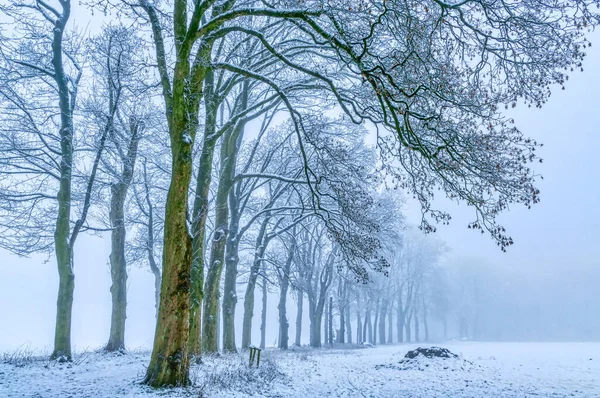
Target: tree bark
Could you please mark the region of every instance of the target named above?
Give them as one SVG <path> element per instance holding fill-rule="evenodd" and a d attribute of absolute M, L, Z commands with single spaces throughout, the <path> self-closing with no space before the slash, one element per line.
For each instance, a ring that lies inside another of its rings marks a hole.
<path fill-rule="evenodd" d="M 262 223 L 256 240 L 254 260 L 251 268 L 248 282 L 246 288 L 244 304 L 244 311 L 242 337 L 242 348 L 247 349 L 251 344 L 252 321 L 254 310 L 254 292 L 262 261 L 268 242 L 265 238 L 267 226 L 269 222 L 269 218 L 267 216 Z"/>
<path fill-rule="evenodd" d="M 71 203 L 71 191 L 73 156 L 73 115 L 68 80 L 64 70 L 62 42 L 65 28 L 70 16 L 71 6 L 70 0 L 66 0 L 61 3 L 63 11 L 61 17 L 57 18 L 53 32 L 52 53 L 52 60 L 55 81 L 58 89 L 60 116 L 60 143 L 61 149 L 59 190 L 57 195 L 58 211 L 54 235 L 55 252 L 59 277 L 59 283 L 54 343 L 54 347 L 51 359 L 71 360 L 71 322 L 74 287 L 73 248 L 69 243 Z"/>
<path fill-rule="evenodd" d="M 414 320 L 415 338 L 415 342 L 420 342 L 420 326 L 419 319 L 417 314 L 414 315 Z"/>
<path fill-rule="evenodd" d="M 302 322 L 303 312 L 303 301 L 304 299 L 302 290 L 297 290 L 298 299 L 297 306 L 296 322 L 295 341 L 295 345 L 299 348 L 301 345 Z"/>
<path fill-rule="evenodd" d="M 380 311 L 379 320 L 379 338 L 380 344 L 386 344 L 386 320 L 388 301 L 384 299 L 383 301 L 382 299 L 382 303 L 379 313 Z"/>
<path fill-rule="evenodd" d="M 190 356 L 199 357 L 201 353 L 201 338 L 202 304 L 204 293 L 204 265 L 206 225 L 209 203 L 208 197 L 212 177 L 213 161 L 216 142 L 215 135 L 218 104 L 214 92 L 214 75 L 213 71 L 207 71 L 204 86 L 204 95 L 206 111 L 205 116 L 204 139 L 200 156 L 196 183 L 192 221 L 192 252 L 191 285 L 190 320 L 189 345 L 188 349 Z"/>
<path fill-rule="evenodd" d="M 267 287 L 266 268 L 266 264 L 264 261 L 262 269 L 263 270 L 262 287 L 262 301 L 261 322 L 260 332 L 261 332 L 260 348 L 264 351 L 266 344 L 266 327 L 267 305 L 267 299 L 268 291 Z"/>
<path fill-rule="evenodd" d="M 388 335 L 387 344 L 393 344 L 393 299 L 390 303 L 389 307 L 388 320 Z"/>
<path fill-rule="evenodd" d="M 278 348 L 286 350 L 288 349 L 289 334 L 289 323 L 287 317 L 287 297 L 289 285 L 289 276 L 296 248 L 296 240 L 292 237 L 292 242 L 288 251 L 288 256 L 280 273 L 278 272 L 280 285 L 280 297 L 278 305 L 279 327 Z M 295 230 L 293 230 L 291 235 L 295 236 Z"/>
<path fill-rule="evenodd" d="M 111 185 L 111 206 L 109 214 L 112 229 L 111 234 L 111 249 L 110 260 L 112 284 L 111 289 L 112 302 L 111 323 L 109 339 L 105 349 L 109 351 L 116 351 L 125 350 L 125 332 L 127 297 L 127 266 L 125 256 L 125 246 L 126 238 L 124 205 L 133 176 L 139 141 L 139 123 L 132 119 L 130 126 L 131 136 L 126 156 L 122 159 L 123 165 L 123 171 L 117 183 Z"/>

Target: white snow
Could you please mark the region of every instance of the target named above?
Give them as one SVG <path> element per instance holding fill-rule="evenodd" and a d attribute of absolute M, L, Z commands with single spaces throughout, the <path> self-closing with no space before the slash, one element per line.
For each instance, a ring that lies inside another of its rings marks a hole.
<path fill-rule="evenodd" d="M 357 349 L 326 349 L 316 350 L 304 348 L 281 352 L 274 349 L 263 352 L 259 370 L 247 368 L 247 353 L 205 359 L 203 365 L 193 365 L 191 375 L 194 385 L 186 389 L 154 390 L 139 384 L 149 359 L 149 352 L 135 352 L 124 355 L 112 355 L 97 353 L 86 353 L 76 356 L 73 364 L 58 363 L 42 360 L 19 365 L 0 363 L 0 397 L 186 397 L 190 396 L 227 397 L 452 397 L 583 397 L 587 398 L 600 397 L 600 343 L 493 343 L 452 342 L 439 345 L 459 355 L 461 359 L 420 359 L 414 367 L 399 364 L 407 351 L 426 344 L 399 345 Z"/>

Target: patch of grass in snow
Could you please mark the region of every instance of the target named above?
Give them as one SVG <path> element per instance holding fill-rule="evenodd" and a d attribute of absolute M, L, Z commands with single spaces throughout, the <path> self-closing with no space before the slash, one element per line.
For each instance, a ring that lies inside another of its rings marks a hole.
<path fill-rule="evenodd" d="M 286 379 L 286 375 L 282 372 L 276 362 L 271 358 L 261 358 L 260 367 L 248 366 L 248 356 L 246 352 L 240 354 L 206 357 L 203 360 L 203 364 L 198 367 L 198 371 L 193 377 L 194 384 L 200 388 L 200 397 L 229 390 L 245 394 L 254 394 L 261 391 L 265 391 L 274 380 L 281 380 Z"/>
<path fill-rule="evenodd" d="M 25 344 L 13 351 L 7 352 L 0 354 L 0 363 L 11 365 L 18 367 L 24 367 L 31 364 L 35 363 L 44 362 L 49 362 L 49 355 L 33 349 L 27 344 Z"/>

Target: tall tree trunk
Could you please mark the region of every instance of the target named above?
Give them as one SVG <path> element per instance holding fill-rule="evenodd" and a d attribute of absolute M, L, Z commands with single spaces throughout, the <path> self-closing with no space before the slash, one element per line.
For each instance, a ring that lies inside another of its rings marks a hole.
<path fill-rule="evenodd" d="M 70 16 L 71 6 L 70 0 L 66 0 L 61 3 L 63 11 L 61 17 L 57 18 L 53 32 L 52 53 L 52 61 L 54 72 L 54 78 L 58 88 L 60 117 L 60 143 L 61 149 L 59 190 L 57 195 L 58 205 L 58 211 L 54 235 L 55 252 L 59 277 L 59 283 L 54 342 L 54 347 L 51 359 L 58 359 L 71 360 L 71 321 L 74 287 L 73 248 L 69 243 L 71 203 L 71 191 L 73 156 L 73 115 L 68 80 L 64 70 L 62 44 L 64 31 Z"/>
<path fill-rule="evenodd" d="M 220 284 L 225 258 L 225 248 L 228 237 L 228 227 L 229 215 L 228 198 L 231 186 L 232 173 L 235 163 L 234 134 L 229 132 L 224 135 L 221 145 L 220 176 L 215 205 L 215 229 L 212 241 L 209 266 L 206 277 L 203 301 L 202 336 L 202 348 L 204 352 L 218 352 L 218 336 L 217 331 L 219 306 Z"/>
<path fill-rule="evenodd" d="M 385 298 L 383 301 L 382 299 L 382 303 L 379 313 L 380 311 L 379 320 L 379 338 L 380 344 L 386 344 L 386 319 L 388 302 Z"/>
<path fill-rule="evenodd" d="M 235 312 L 237 301 L 237 280 L 239 257 L 238 251 L 239 243 L 239 239 L 238 235 L 239 229 L 239 215 L 237 199 L 233 190 L 230 190 L 229 197 L 230 208 L 232 213 L 230 219 L 230 230 L 226 245 L 225 266 L 224 294 L 222 307 L 223 329 L 223 350 L 227 352 L 237 352 L 235 337 Z"/>
<path fill-rule="evenodd" d="M 261 224 L 258 235 L 256 240 L 254 260 L 250 270 L 249 279 L 246 288 L 244 303 L 244 311 L 242 337 L 242 348 L 244 349 L 248 348 L 251 344 L 252 321 L 254 310 L 254 296 L 255 288 L 261 265 L 268 241 L 265 238 L 267 226 L 270 218 L 266 217 Z"/>
<path fill-rule="evenodd" d="M 329 344 L 329 307 L 327 304 L 324 309 L 324 313 L 323 316 L 325 321 L 323 323 L 323 337 L 325 344 Z"/>
<path fill-rule="evenodd" d="M 429 340 L 429 330 L 427 316 L 427 308 L 424 301 L 423 302 L 423 316 L 424 336 L 424 341 L 428 342 Z"/>
<path fill-rule="evenodd" d="M 346 317 L 345 312 L 342 305 L 341 307 L 340 305 L 340 317 L 339 315 L 340 321 L 340 334 L 338 337 L 338 342 L 342 344 L 346 343 L 345 342 L 346 326 Z"/>
<path fill-rule="evenodd" d="M 297 290 L 298 299 L 297 306 L 296 322 L 295 341 L 295 345 L 299 348 L 301 345 L 302 322 L 303 314 L 303 302 L 304 298 L 302 290 Z"/>
<path fill-rule="evenodd" d="M 127 296 L 127 266 L 125 256 L 125 248 L 126 236 L 124 208 L 128 190 L 132 181 L 138 149 L 140 124 L 132 118 L 130 122 L 130 130 L 131 136 L 126 155 L 122 160 L 123 166 L 123 171 L 117 183 L 111 185 L 111 206 L 109 215 L 112 228 L 111 235 L 111 250 L 110 259 L 112 284 L 111 289 L 112 302 L 111 323 L 109 339 L 105 349 L 109 351 L 125 350 L 125 331 Z"/>
<path fill-rule="evenodd" d="M 218 104 L 215 93 L 214 80 L 214 75 L 213 71 L 208 71 L 205 76 L 204 89 L 205 109 L 204 136 L 197 174 L 192 219 L 192 252 L 190 310 L 190 324 L 188 352 L 192 357 L 199 357 L 201 353 L 201 337 L 202 305 L 204 294 L 205 239 L 209 202 L 209 193 L 212 177 L 213 161 L 216 142 L 215 138 Z"/>
<path fill-rule="evenodd" d="M 388 320 L 388 335 L 387 344 L 393 344 L 393 299 L 390 303 L 389 307 Z"/>
<path fill-rule="evenodd" d="M 111 186 L 111 206 L 109 215 L 112 228 L 111 235 L 111 247 L 110 262 L 112 285 L 110 289 L 112 300 L 111 322 L 109 338 L 108 342 L 105 348 L 108 351 L 117 351 L 126 349 L 124 340 L 125 334 L 126 309 L 127 301 L 126 295 L 127 283 L 127 273 L 125 255 L 125 245 L 124 206 L 127 187 L 123 184 L 115 184 Z"/>
<path fill-rule="evenodd" d="M 405 314 L 403 306 L 402 293 L 403 292 L 399 292 L 397 303 L 397 318 L 396 322 L 397 330 L 397 337 L 398 343 L 403 343 L 404 339 L 403 337 L 404 335 L 404 326 Z"/>
<path fill-rule="evenodd" d="M 289 276 L 296 248 L 296 240 L 292 237 L 292 242 L 288 251 L 288 256 L 280 273 L 278 272 L 280 285 L 280 297 L 278 305 L 279 327 L 278 348 L 286 350 L 288 348 L 289 332 L 289 323 L 287 317 L 287 309 L 286 309 L 289 284 Z M 295 228 L 291 233 L 295 237 Z"/>
<path fill-rule="evenodd" d="M 156 317 L 158 317 L 160 298 L 161 276 L 161 272 L 156 262 L 154 255 L 154 209 L 150 195 L 150 191 L 147 173 L 146 161 L 144 158 L 143 165 L 143 169 L 144 185 L 146 205 L 148 206 L 147 215 L 148 219 L 147 230 L 148 237 L 147 238 L 147 251 L 149 266 L 154 276 L 155 288 L 155 305 Z"/>
<path fill-rule="evenodd" d="M 372 328 L 370 333 L 372 334 L 372 344 L 375 345 L 377 344 L 377 331 L 380 308 L 380 301 L 378 297 L 376 304 L 375 313 L 375 319 L 374 317 Z"/>
<path fill-rule="evenodd" d="M 236 352 L 235 335 L 235 312 L 237 301 L 237 290 L 236 283 L 237 279 L 239 258 L 238 249 L 240 237 L 238 236 L 239 232 L 239 224 L 240 218 L 239 201 L 233 186 L 233 179 L 236 173 L 235 169 L 236 165 L 238 152 L 243 138 L 245 123 L 238 123 L 229 144 L 234 146 L 229 150 L 228 159 L 231 169 L 227 183 L 229 187 L 228 197 L 230 210 L 230 215 L 229 232 L 226 243 L 224 293 L 222 310 L 223 322 L 223 350 L 229 352 Z M 247 80 L 245 81 L 240 96 L 239 112 L 247 110 L 249 88 Z"/>
<path fill-rule="evenodd" d="M 404 327 L 405 325 L 405 330 L 406 342 L 409 343 L 411 342 L 412 338 L 411 330 L 412 324 L 411 326 L 412 317 L 413 316 L 409 315 L 405 318 Z"/>
<path fill-rule="evenodd" d="M 373 340 L 372 332 L 371 317 L 371 307 L 370 309 L 371 304 L 372 303 L 368 302 L 367 307 L 365 311 L 365 315 L 363 329 L 363 339 L 369 343 L 372 344 Z"/>
<path fill-rule="evenodd" d="M 357 312 L 356 310 L 357 318 L 357 329 L 356 334 L 357 344 L 362 344 L 364 341 L 364 335 L 362 329 L 362 325 L 360 309 L 357 305 Z"/>
<path fill-rule="evenodd" d="M 144 382 L 155 387 L 170 385 L 189 385 L 189 359 L 188 354 L 190 290 L 190 281 L 192 254 L 192 241 L 187 229 L 187 199 L 192 170 L 192 144 L 180 139 L 180 144 L 173 142 L 173 159 L 172 178 L 166 201 L 162 278 L 159 312 L 155 333 L 153 352 Z"/>
<path fill-rule="evenodd" d="M 328 323 L 329 346 L 333 346 L 334 339 L 333 334 L 333 298 L 331 295 L 329 298 L 329 307 L 328 316 L 329 314 Z"/>
<path fill-rule="evenodd" d="M 261 325 L 260 329 L 261 333 L 260 348 L 264 350 L 266 345 L 266 328 L 267 306 L 267 299 L 268 291 L 267 287 L 266 268 L 266 264 L 264 261 L 262 269 L 263 270 L 262 287 L 262 302 L 261 321 Z"/>
<path fill-rule="evenodd" d="M 351 307 L 349 302 L 348 301 L 345 310 L 345 327 L 347 334 L 346 341 L 348 344 L 352 344 L 353 342 L 352 330 L 351 321 L 351 316 L 350 311 Z"/>
<path fill-rule="evenodd" d="M 417 314 L 414 315 L 414 320 L 415 338 L 415 342 L 420 342 L 420 328 L 419 319 Z"/>

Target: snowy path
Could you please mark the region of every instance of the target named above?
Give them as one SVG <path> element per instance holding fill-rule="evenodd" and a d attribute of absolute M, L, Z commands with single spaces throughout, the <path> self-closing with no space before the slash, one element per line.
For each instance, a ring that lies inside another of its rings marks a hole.
<path fill-rule="evenodd" d="M 462 361 L 417 369 L 401 370 L 397 365 L 407 351 L 419 345 L 404 345 L 354 350 L 302 350 L 284 353 L 269 350 L 264 356 L 266 360 L 257 376 L 245 368 L 245 359 L 233 356 L 217 359 L 207 359 L 205 365 L 193 367 L 192 374 L 196 386 L 186 389 L 154 391 L 135 383 L 143 376 L 149 353 L 135 353 L 123 356 L 110 356 L 91 353 L 76 359 L 77 364 L 59 364 L 42 361 L 20 367 L 0 363 L 0 397 L 130 397 L 200 397 L 202 385 L 211 383 L 230 387 L 225 390 L 216 387 L 204 390 L 204 396 L 229 397 L 263 396 L 268 397 L 503 397 L 565 397 L 600 398 L 600 343 L 477 343 L 457 342 L 440 344 L 472 363 Z M 275 373 L 269 365 L 269 358 L 283 374 L 269 384 L 262 381 Z"/>

